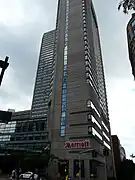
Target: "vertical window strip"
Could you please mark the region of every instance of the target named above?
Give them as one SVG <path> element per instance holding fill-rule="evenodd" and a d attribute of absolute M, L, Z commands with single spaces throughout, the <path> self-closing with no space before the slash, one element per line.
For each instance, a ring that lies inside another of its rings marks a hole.
<path fill-rule="evenodd" d="M 64 52 L 63 65 L 64 63 L 63 70 L 63 76 L 62 87 L 62 91 L 61 98 L 62 96 L 61 108 L 61 112 L 60 127 L 60 136 L 63 137 L 65 136 L 66 122 L 66 113 L 67 97 L 67 82 L 66 84 L 67 78 L 66 79 L 67 73 L 67 61 L 68 45 L 68 24 L 69 8 L 69 0 L 66 0 L 66 10 L 65 25 L 65 37 L 64 42 L 65 40 L 64 48 Z"/>

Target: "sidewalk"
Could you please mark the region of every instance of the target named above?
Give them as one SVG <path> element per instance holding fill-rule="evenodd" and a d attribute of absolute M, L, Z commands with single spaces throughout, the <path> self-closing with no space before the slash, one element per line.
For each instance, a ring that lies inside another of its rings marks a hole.
<path fill-rule="evenodd" d="M 10 178 L 9 174 L 0 174 L 0 180 L 9 180 L 9 176 Z"/>

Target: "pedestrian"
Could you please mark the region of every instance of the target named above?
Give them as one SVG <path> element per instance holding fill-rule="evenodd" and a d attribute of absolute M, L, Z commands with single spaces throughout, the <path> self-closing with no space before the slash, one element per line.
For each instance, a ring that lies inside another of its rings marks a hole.
<path fill-rule="evenodd" d="M 16 174 L 15 169 L 14 169 L 11 174 L 11 179 L 14 180 L 15 180 Z"/>

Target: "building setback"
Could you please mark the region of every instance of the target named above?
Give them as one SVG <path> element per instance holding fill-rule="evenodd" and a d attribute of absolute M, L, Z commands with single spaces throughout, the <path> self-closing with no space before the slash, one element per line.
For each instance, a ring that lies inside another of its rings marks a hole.
<path fill-rule="evenodd" d="M 78 175 L 74 171 L 74 170 L 79 157 L 79 153 L 84 150 L 88 150 L 88 152 L 81 155 L 81 159 L 83 160 L 83 175 L 87 180 L 95 172 L 97 172 L 99 180 L 115 177 L 113 161 L 112 150 L 111 136 L 106 93 L 104 73 L 103 66 L 97 21 L 93 5 L 91 0 L 58 0 L 58 9 L 56 27 L 56 32 L 54 54 L 54 61 L 55 63 L 54 68 L 52 98 L 52 102 L 49 111 L 49 126 L 51 146 L 51 153 L 68 163 L 68 168 L 69 176 L 74 177 Z M 90 148 L 94 149 L 97 153 L 97 156 L 93 158 Z M 105 157 L 104 158 L 103 151 L 109 152 L 109 156 Z M 100 166 L 95 165 L 100 163 Z"/>

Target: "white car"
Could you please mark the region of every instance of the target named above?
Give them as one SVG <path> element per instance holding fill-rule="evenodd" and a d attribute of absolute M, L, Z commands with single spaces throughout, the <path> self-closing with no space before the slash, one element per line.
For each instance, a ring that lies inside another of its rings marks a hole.
<path fill-rule="evenodd" d="M 33 172 L 28 171 L 28 172 L 25 173 L 20 175 L 19 178 L 20 179 L 30 179 L 31 180 L 32 178 Z M 37 174 L 34 174 L 34 180 L 35 180 L 39 177 L 38 176 Z"/>

